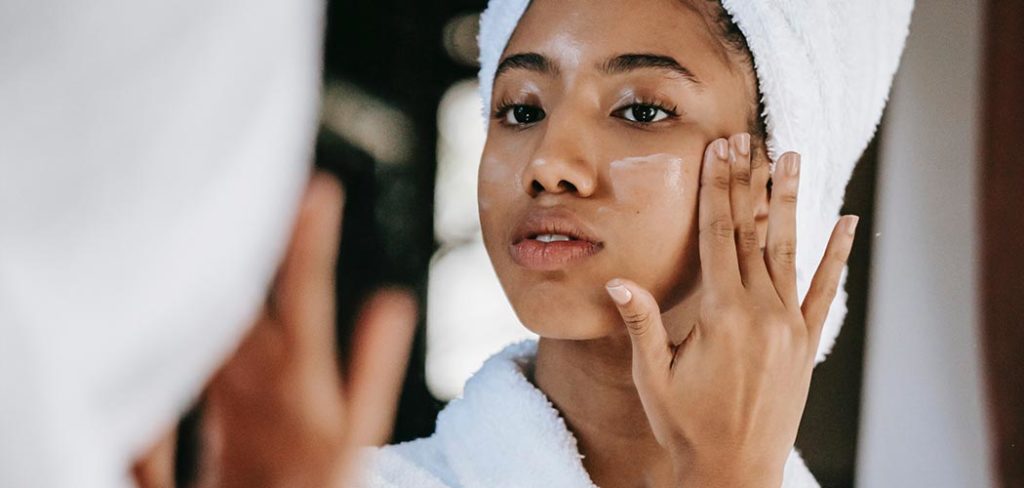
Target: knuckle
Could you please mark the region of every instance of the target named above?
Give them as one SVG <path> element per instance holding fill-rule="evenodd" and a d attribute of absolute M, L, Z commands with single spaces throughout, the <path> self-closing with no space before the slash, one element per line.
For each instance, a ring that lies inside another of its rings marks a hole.
<path fill-rule="evenodd" d="M 786 339 L 786 334 L 784 328 L 780 327 L 778 323 L 773 321 L 773 322 L 758 324 L 755 331 L 758 340 L 761 342 L 764 349 L 776 350 L 783 346 Z"/>
<path fill-rule="evenodd" d="M 823 292 L 822 296 L 825 298 L 827 303 L 831 303 L 837 296 L 837 286 L 827 286 Z"/>
<path fill-rule="evenodd" d="M 798 197 L 797 193 L 794 189 L 793 191 L 784 191 L 780 192 L 776 195 L 773 195 L 773 198 L 777 198 L 781 203 L 788 205 L 795 205 L 798 201 Z"/>
<path fill-rule="evenodd" d="M 837 295 L 837 286 L 832 284 L 824 285 L 819 284 L 812 286 L 813 295 L 825 301 L 825 303 L 830 304 L 834 300 Z"/>
<path fill-rule="evenodd" d="M 806 344 L 809 333 L 807 328 L 803 321 L 798 322 L 791 322 L 791 333 L 795 340 L 795 344 Z"/>
<path fill-rule="evenodd" d="M 723 216 L 718 216 L 710 220 L 712 221 L 702 229 L 702 232 L 718 238 L 732 238 L 734 233 L 734 227 L 731 218 Z"/>
<path fill-rule="evenodd" d="M 706 309 L 708 315 L 707 319 L 711 322 L 727 325 L 741 324 L 747 321 L 748 317 L 746 311 L 741 307 L 732 303 L 723 301 L 717 301 L 709 304 Z"/>
<path fill-rule="evenodd" d="M 745 311 L 738 307 L 732 307 L 725 310 L 721 317 L 726 324 L 735 325 L 741 325 L 749 322 L 749 316 Z"/>
<path fill-rule="evenodd" d="M 731 176 L 733 182 L 739 185 L 745 186 L 749 186 L 751 183 L 751 172 L 749 168 L 736 168 L 733 172 Z"/>
<path fill-rule="evenodd" d="M 770 321 L 773 328 L 776 329 L 788 339 L 795 336 L 795 335 L 802 327 L 798 326 L 802 324 L 794 319 L 790 316 L 780 313 L 772 314 Z"/>
<path fill-rule="evenodd" d="M 745 253 L 752 253 L 760 249 L 760 239 L 755 227 L 752 225 L 741 225 L 737 232 L 737 243 L 739 251 Z"/>
<path fill-rule="evenodd" d="M 799 343 L 800 333 L 801 327 L 796 323 L 786 317 L 774 315 L 764 320 L 757 328 L 760 335 L 766 346 L 774 348 L 777 350 L 789 350 L 794 343 Z"/>
<path fill-rule="evenodd" d="M 778 263 L 785 266 L 790 266 L 795 263 L 796 251 L 795 241 L 790 240 L 785 240 L 785 241 L 778 243 L 772 245 L 769 252 L 771 258 Z"/>
<path fill-rule="evenodd" d="M 623 321 L 630 330 L 635 333 L 642 333 L 646 331 L 650 318 L 650 314 L 645 310 L 630 310 L 622 314 Z"/>
<path fill-rule="evenodd" d="M 724 172 L 721 172 L 710 175 L 710 183 L 713 188 L 718 190 L 727 191 L 730 187 L 730 175 Z"/>

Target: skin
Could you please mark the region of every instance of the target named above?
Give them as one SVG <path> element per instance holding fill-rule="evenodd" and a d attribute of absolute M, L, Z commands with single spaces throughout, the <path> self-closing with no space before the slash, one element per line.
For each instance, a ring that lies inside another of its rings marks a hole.
<path fill-rule="evenodd" d="M 747 128 L 754 85 L 752 75 L 730 59 L 700 13 L 674 0 L 653 1 L 609 2 L 588 6 L 581 2 L 534 2 L 521 21 L 504 54 L 540 53 L 558 67 L 558 76 L 522 69 L 507 70 L 496 79 L 493 95 L 495 110 L 504 102 L 541 106 L 547 115 L 543 122 L 527 129 L 511 128 L 492 118 L 480 169 L 480 209 L 485 243 L 505 291 L 521 320 L 542 337 L 579 340 L 603 338 L 622 327 L 599 284 L 624 273 L 650 289 L 671 315 L 686 312 L 681 301 L 698 293 L 699 268 L 695 246 L 682 245 L 695 239 L 697 193 L 703 148 L 716 137 L 742 132 Z M 606 248 L 587 265 L 541 277 L 515 265 L 504 249 L 517 222 L 534 209 L 564 206 L 568 200 L 580 220 L 602 223 L 597 236 Z M 700 77 L 699 85 L 665 69 L 642 69 L 610 76 L 597 67 L 610 57 L 627 53 L 654 53 L 668 55 Z M 609 114 L 639 100 L 675 108 L 681 115 L 641 128 Z M 529 195 L 533 181 L 545 187 L 535 198 Z M 579 191 L 571 192 L 559 187 L 561 179 L 571 183 Z M 657 162 L 667 157 L 681 162 L 681 168 Z"/>
<path fill-rule="evenodd" d="M 507 63 L 495 79 L 491 120 L 480 170 L 479 199 L 484 241 L 500 281 L 522 323 L 541 336 L 533 380 L 555 404 L 578 439 L 585 467 L 599 486 L 778 486 L 805 402 L 818 336 L 852 241 L 851 218 L 839 223 L 803 308 L 796 298 L 794 262 L 797 173 L 776 171 L 771 201 L 765 185 L 769 175 L 763 148 L 754 146 L 746 131 L 756 90 L 754 77 L 743 59 L 723 47 L 712 28 L 713 12 L 705 1 L 692 6 L 673 0 L 535 0 L 522 18 L 502 59 L 544 58 L 545 63 Z M 601 246 L 597 254 L 554 269 L 535 270 L 516 261 L 511 250 L 522 222 L 539 213 L 554 211 L 571 216 Z M 690 80 L 669 69 L 647 68 L 609 72 L 606 61 L 627 53 L 655 54 L 676 60 L 700 81 Z M 655 105 L 675 115 L 648 123 L 637 123 L 636 103 L 645 114 Z M 781 168 L 799 167 L 799 156 L 787 153 L 780 162 Z"/>

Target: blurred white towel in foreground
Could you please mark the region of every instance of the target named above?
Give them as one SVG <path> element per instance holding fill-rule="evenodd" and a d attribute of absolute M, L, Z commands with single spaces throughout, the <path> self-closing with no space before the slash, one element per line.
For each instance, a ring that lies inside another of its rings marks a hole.
<path fill-rule="evenodd" d="M 287 238 L 292 216 L 307 176 L 317 114 L 323 5 L 312 0 L 241 3 L 223 0 L 61 2 L 0 2 L 0 439 L 0 487 L 107 487 L 127 485 L 130 459 L 173 422 L 240 337 L 261 300 Z"/>

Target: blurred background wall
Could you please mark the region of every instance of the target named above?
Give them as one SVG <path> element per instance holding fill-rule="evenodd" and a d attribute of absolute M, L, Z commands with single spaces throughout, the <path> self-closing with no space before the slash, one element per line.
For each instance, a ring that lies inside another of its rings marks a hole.
<path fill-rule="evenodd" d="M 991 482 L 981 359 L 980 298 L 979 146 L 983 52 L 982 2 L 974 0 L 930 0 L 917 2 L 907 46 L 888 109 L 882 141 L 872 275 L 858 485 L 865 487 L 912 486 L 946 487 L 989 486 Z"/>

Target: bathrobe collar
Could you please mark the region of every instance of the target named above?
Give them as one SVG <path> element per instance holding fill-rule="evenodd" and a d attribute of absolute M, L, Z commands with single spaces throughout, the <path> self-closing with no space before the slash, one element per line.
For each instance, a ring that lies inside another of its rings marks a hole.
<path fill-rule="evenodd" d="M 440 449 L 448 460 L 451 469 L 463 486 L 540 486 L 595 488 L 582 464 L 576 440 L 551 402 L 527 378 L 525 372 L 533 363 L 537 345 L 536 341 L 525 341 L 510 346 L 486 361 L 482 368 L 467 382 L 462 397 L 453 401 L 439 414 L 436 435 Z"/>
<path fill-rule="evenodd" d="M 561 488 L 596 488 L 583 466 L 576 439 L 548 398 L 528 380 L 526 373 L 534 363 L 537 347 L 536 341 L 525 341 L 508 347 L 488 360 L 466 384 L 463 396 L 453 401 L 439 414 L 435 433 L 430 437 L 374 450 L 368 463 L 369 471 L 360 488 L 521 488 L 543 486 L 555 486 Z M 792 450 L 784 468 L 782 488 L 820 488 L 806 467 L 796 450 Z"/>

